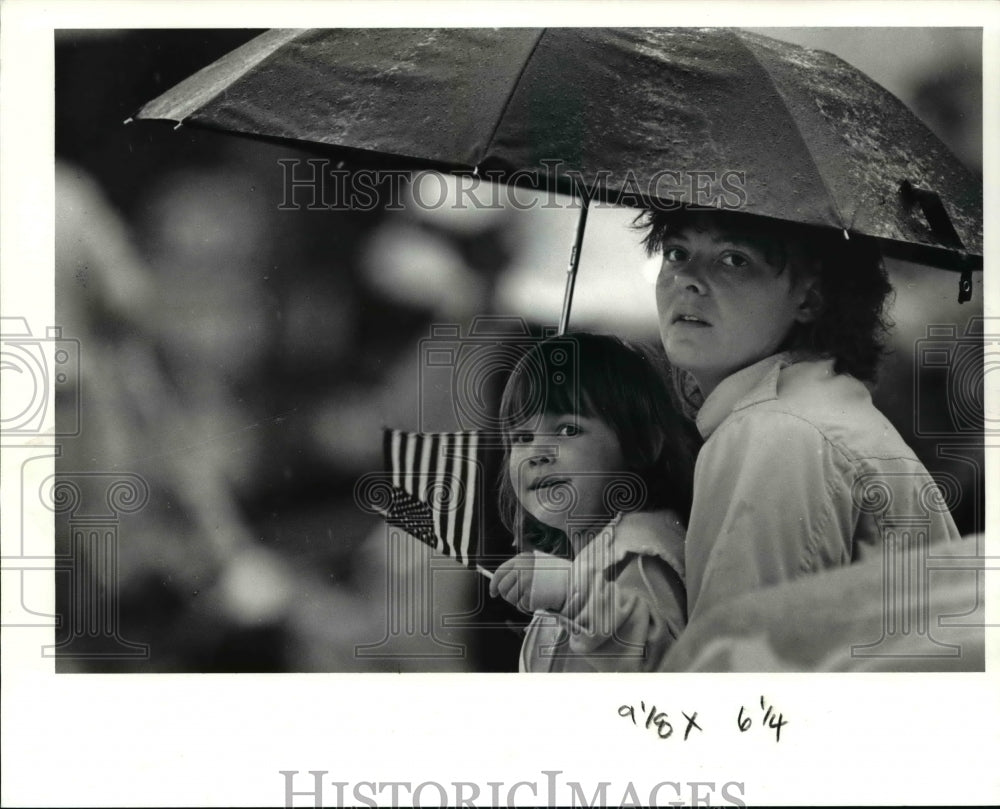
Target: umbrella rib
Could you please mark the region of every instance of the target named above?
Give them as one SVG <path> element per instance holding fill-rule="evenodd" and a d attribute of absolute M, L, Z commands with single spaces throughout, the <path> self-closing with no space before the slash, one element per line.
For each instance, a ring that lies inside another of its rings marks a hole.
<path fill-rule="evenodd" d="M 791 123 L 793 131 L 799 136 L 799 140 L 815 171 L 834 209 L 840 225 L 845 228 L 853 225 L 853 220 L 848 224 L 839 206 L 838 201 L 832 192 L 806 140 L 802 135 L 793 116 L 789 113 L 788 117 Z M 746 53 L 764 76 L 778 98 L 785 102 L 785 98 L 770 73 L 751 48 L 747 46 L 737 32 L 732 32 L 733 38 Z M 787 111 L 787 105 L 783 108 Z"/>
<path fill-rule="evenodd" d="M 513 83 L 506 99 L 491 132 L 484 151 L 483 157 L 487 156 L 490 152 L 495 137 L 517 90 L 521 82 L 522 78 L 538 47 L 548 29 L 542 28 L 531 50 L 525 59 L 517 76 Z"/>
<path fill-rule="evenodd" d="M 220 59 L 203 68 L 161 96 L 143 106 L 135 116 L 139 118 L 157 118 L 161 117 L 183 123 L 198 109 L 202 108 L 227 90 L 250 70 L 271 57 L 277 49 L 308 32 L 311 29 L 271 29 L 232 51 Z M 211 79 L 206 86 L 191 92 L 190 96 L 184 98 L 189 87 L 195 88 L 207 79 Z M 262 40 L 268 40 L 264 53 L 254 53 L 260 49 Z"/>

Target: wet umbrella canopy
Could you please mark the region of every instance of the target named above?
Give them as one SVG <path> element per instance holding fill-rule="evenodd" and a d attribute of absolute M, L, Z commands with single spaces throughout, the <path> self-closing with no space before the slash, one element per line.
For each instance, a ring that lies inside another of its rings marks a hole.
<path fill-rule="evenodd" d="M 556 29 L 322 29 L 269 31 L 147 104 L 136 117 L 169 120 L 254 136 L 326 145 L 349 161 L 384 157 L 455 172 L 477 171 L 504 182 L 526 183 L 635 204 L 662 202 L 736 207 L 748 213 L 877 237 L 886 252 L 967 273 L 982 266 L 982 190 L 979 182 L 899 100 L 859 71 L 834 56 L 743 31 L 726 29 Z"/>

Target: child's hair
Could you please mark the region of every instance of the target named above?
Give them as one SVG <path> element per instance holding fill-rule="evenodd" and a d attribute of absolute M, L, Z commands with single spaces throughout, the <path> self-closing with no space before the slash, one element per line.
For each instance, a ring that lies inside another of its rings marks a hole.
<path fill-rule="evenodd" d="M 690 423 L 682 415 L 672 397 L 665 357 L 612 336 L 579 332 L 549 338 L 531 347 L 511 373 L 501 399 L 500 416 L 504 447 L 504 458 L 500 478 L 500 515 L 520 546 L 527 543 L 539 550 L 570 557 L 569 541 L 563 532 L 535 520 L 518 502 L 509 473 L 511 430 L 543 414 L 575 414 L 602 419 L 617 435 L 627 471 L 640 477 L 646 488 L 645 500 L 631 510 L 672 509 L 686 524 L 691 508 L 694 459 L 699 441 Z"/>
<path fill-rule="evenodd" d="M 709 216 L 720 227 L 737 232 L 759 245 L 768 259 L 783 272 L 791 266 L 793 272 L 809 272 L 801 267 L 811 267 L 816 274 L 816 317 L 809 323 L 796 323 L 781 349 L 834 358 L 836 373 L 848 373 L 863 381 L 874 382 L 890 324 L 885 310 L 892 289 L 875 240 L 857 235 L 847 239 L 843 233 L 829 228 L 811 227 L 729 211 L 646 210 L 635 218 L 634 227 L 647 232 L 642 242 L 650 256 L 659 254 L 672 236 L 684 227 L 697 226 L 699 217 Z"/>

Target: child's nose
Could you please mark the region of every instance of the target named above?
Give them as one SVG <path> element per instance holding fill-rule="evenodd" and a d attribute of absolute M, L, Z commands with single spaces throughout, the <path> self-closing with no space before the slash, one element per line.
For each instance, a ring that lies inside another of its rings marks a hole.
<path fill-rule="evenodd" d="M 554 452 L 551 448 L 543 447 L 538 447 L 528 459 L 529 466 L 533 466 L 545 465 L 553 463 L 555 458 Z"/>

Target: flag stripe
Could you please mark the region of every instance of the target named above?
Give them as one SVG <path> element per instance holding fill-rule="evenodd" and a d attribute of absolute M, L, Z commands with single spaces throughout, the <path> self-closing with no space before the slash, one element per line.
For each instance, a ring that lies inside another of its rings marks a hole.
<path fill-rule="evenodd" d="M 462 556 L 455 540 L 455 526 L 456 522 L 454 490 L 457 484 L 456 479 L 457 475 L 458 457 L 461 450 L 463 436 L 459 434 L 450 434 L 449 439 L 449 449 L 443 483 L 447 490 L 445 529 L 442 535 L 443 539 L 450 544 L 455 550 L 456 557 L 460 563 L 466 564 L 466 560 Z"/>
<path fill-rule="evenodd" d="M 433 481 L 441 479 L 442 473 L 438 471 L 442 461 L 444 449 L 443 444 L 445 437 L 439 434 L 432 434 L 427 436 L 427 442 L 431 450 L 428 454 L 429 467 L 435 470 L 434 478 L 429 472 L 425 491 L 429 490 Z M 453 549 L 448 540 L 444 538 L 443 531 L 438 528 L 435 532 L 436 545 L 445 555 L 453 556 Z M 437 513 L 435 522 L 436 527 L 441 525 L 441 515 Z"/>
<path fill-rule="evenodd" d="M 392 441 L 391 450 L 391 467 L 393 479 L 393 487 L 402 488 L 401 471 L 400 445 L 402 440 L 402 434 L 398 431 L 393 431 L 391 437 Z"/>
<path fill-rule="evenodd" d="M 478 444 L 478 435 L 474 433 L 468 436 L 469 442 L 466 463 L 462 527 L 460 538 L 462 545 L 462 553 L 467 561 L 466 564 L 471 564 L 473 555 L 471 545 L 471 533 L 472 527 L 474 494 L 477 489 L 477 473 L 476 452 Z"/>
<path fill-rule="evenodd" d="M 403 486 L 404 490 L 411 494 L 416 495 L 417 491 L 414 485 L 414 460 L 417 441 L 416 436 L 411 435 L 407 435 L 405 453 L 404 468 L 405 472 L 403 480 Z"/>
<path fill-rule="evenodd" d="M 436 536 L 442 541 L 443 547 L 452 548 L 451 544 L 446 535 L 446 510 L 442 507 L 436 507 L 436 505 L 444 506 L 442 498 L 434 496 L 432 507 L 435 517 Z M 449 436 L 442 434 L 435 437 L 439 440 L 438 447 L 437 463 L 435 471 L 435 482 L 442 485 L 445 481 L 446 468 L 449 443 Z"/>
<path fill-rule="evenodd" d="M 424 471 L 425 466 L 429 463 L 429 445 L 434 445 L 433 437 L 428 442 L 427 437 L 416 434 L 408 434 L 409 447 L 410 451 L 407 456 L 407 469 L 412 481 L 411 493 L 415 495 L 421 503 L 427 505 L 427 496 L 431 481 Z M 431 520 L 425 527 L 424 541 L 436 550 L 442 550 L 440 539 L 433 527 L 433 511 L 430 510 Z"/>
<path fill-rule="evenodd" d="M 418 496 L 422 501 L 427 501 L 427 492 L 429 484 L 429 472 L 431 457 L 437 442 L 436 436 L 427 436 L 427 440 L 420 442 L 420 446 L 418 455 L 419 461 Z"/>

